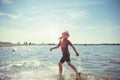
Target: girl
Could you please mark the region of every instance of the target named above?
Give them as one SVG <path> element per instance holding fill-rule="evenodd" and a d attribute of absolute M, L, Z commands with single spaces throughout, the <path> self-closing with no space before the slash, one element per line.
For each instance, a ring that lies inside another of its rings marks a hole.
<path fill-rule="evenodd" d="M 63 55 L 61 59 L 61 61 L 60 59 L 58 66 L 59 64 L 59 74 L 62 75 L 62 71 L 63 67 L 62 69 L 62 64 L 66 61 L 68 65 L 69 66 L 73 69 L 76 74 L 76 78 L 78 78 L 79 74 L 77 70 L 73 64 L 71 63 L 70 54 L 68 48 L 68 46 L 71 46 L 76 54 L 76 56 L 79 56 L 79 54 L 76 50 L 75 48 L 69 40 L 68 41 L 69 34 L 66 30 L 65 32 L 63 32 L 61 37 L 59 39 L 59 44 L 56 46 L 52 48 L 50 48 L 50 52 L 51 51 L 54 49 L 61 47 L 62 55 Z"/>

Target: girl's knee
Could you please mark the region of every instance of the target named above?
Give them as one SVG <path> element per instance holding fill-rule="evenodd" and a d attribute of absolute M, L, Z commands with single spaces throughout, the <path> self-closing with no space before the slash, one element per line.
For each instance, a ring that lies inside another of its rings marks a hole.
<path fill-rule="evenodd" d="M 68 67 L 69 66 L 73 65 L 71 63 L 67 63 Z"/>
<path fill-rule="evenodd" d="M 63 64 L 61 63 L 60 61 L 58 64 L 59 66 Z"/>

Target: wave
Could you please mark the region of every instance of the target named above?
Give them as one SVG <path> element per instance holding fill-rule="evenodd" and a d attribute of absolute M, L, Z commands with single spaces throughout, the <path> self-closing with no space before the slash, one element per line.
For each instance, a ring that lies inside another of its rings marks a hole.
<path fill-rule="evenodd" d="M 56 73 L 55 73 L 48 71 L 25 71 L 27 72 L 13 73 L 9 73 L 1 75 L 0 76 L 0 80 L 60 80 L 61 77 Z M 80 80 L 120 80 L 120 78 L 116 78 L 118 77 L 115 78 L 112 78 L 108 76 L 104 76 L 100 77 L 102 76 L 97 76 L 90 74 L 84 74 L 86 73 L 82 74 L 81 73 Z M 75 78 L 75 74 L 71 73 L 68 73 L 64 72 L 63 75 L 62 80 L 75 80 L 76 76 Z"/>

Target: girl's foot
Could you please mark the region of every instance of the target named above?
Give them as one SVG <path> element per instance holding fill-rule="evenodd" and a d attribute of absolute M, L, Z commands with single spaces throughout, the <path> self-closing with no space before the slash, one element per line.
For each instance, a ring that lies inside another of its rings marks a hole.
<path fill-rule="evenodd" d="M 81 73 L 77 73 L 76 76 L 76 80 L 80 80 L 80 77 Z"/>
<path fill-rule="evenodd" d="M 59 80 L 64 80 L 64 78 L 62 74 L 59 74 Z"/>

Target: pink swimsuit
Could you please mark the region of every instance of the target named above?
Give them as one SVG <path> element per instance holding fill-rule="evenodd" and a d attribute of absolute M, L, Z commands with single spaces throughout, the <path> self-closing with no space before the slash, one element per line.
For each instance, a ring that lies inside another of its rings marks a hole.
<path fill-rule="evenodd" d="M 70 62 L 70 54 L 68 49 L 68 45 L 72 45 L 72 44 L 69 40 L 65 39 L 62 41 L 60 41 L 58 45 L 62 47 L 61 48 L 63 55 L 61 59 L 60 60 L 61 63 L 64 63 L 66 60 L 66 62 Z"/>
<path fill-rule="evenodd" d="M 65 54 L 69 54 L 70 55 L 68 48 L 68 45 L 72 45 L 72 44 L 69 40 L 65 39 L 64 40 L 59 42 L 59 44 L 61 47 L 62 53 Z"/>

